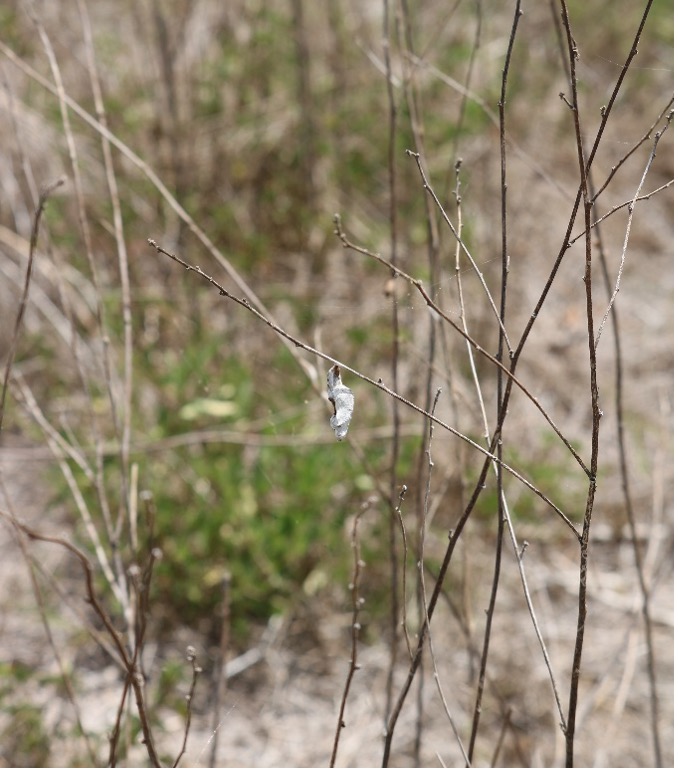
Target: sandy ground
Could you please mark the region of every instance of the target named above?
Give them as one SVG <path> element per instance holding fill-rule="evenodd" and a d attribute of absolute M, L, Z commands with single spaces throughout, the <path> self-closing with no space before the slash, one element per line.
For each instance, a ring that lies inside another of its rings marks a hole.
<path fill-rule="evenodd" d="M 217 767 L 326 767 L 331 753 L 350 651 L 349 615 L 318 602 L 262 630 L 258 662 L 228 679 L 218 723 Z M 594 542 L 590 580 L 591 590 L 579 714 L 577 763 L 581 766 L 652 766 L 645 642 L 639 620 L 639 599 L 632 568 L 633 556 L 630 541 L 601 529 Z M 475 762 L 487 767 L 500 740 L 499 766 L 557 766 L 563 764 L 563 743 L 547 672 L 526 610 L 513 555 L 506 549 L 504 582 L 499 596 L 483 717 Z M 12 720 L 13 708 L 28 701 L 39 709 L 47 746 L 43 764 L 52 766 L 84 760 L 83 742 L 73 736 L 73 711 L 58 682 L 57 669 L 36 608 L 26 570 L 11 530 L 0 527 L 1 608 L 0 661 L 29 670 L 32 675 L 5 695 L 0 721 L 5 766 L 39 758 L 31 744 L 40 738 Z M 537 527 L 517 535 L 531 542 L 524 559 L 532 596 L 556 676 L 561 701 L 566 705 L 576 591 L 577 554 L 566 546 L 556 552 Z M 121 674 L 77 629 L 69 611 L 49 612 L 52 633 L 73 676 L 82 723 L 93 736 L 100 763 L 106 759 L 106 735 L 114 721 L 121 688 Z M 359 668 L 350 690 L 337 760 L 337 766 L 380 766 L 382 754 L 385 680 L 389 656 L 385 643 L 359 644 Z M 673 648 L 670 525 L 660 519 L 647 534 L 647 565 L 655 576 L 652 605 L 664 765 L 672 765 Z M 451 613 L 442 604 L 433 626 L 433 644 L 440 684 L 455 726 L 467 741 L 477 662 Z M 420 766 L 458 766 L 464 763 L 437 689 L 428 653 L 421 696 Z M 207 766 L 214 738 L 210 678 L 206 672 L 199 682 L 193 706 L 193 719 L 182 766 Z M 54 529 L 34 489 L 38 465 L 10 463 L 3 451 L 3 476 L 10 479 L 15 505 L 36 527 Z M 187 644 L 196 645 L 199 663 L 209 661 L 198 634 L 183 628 L 159 648 L 149 644 L 146 663 L 151 682 L 169 665 L 180 665 Z M 416 697 L 407 700 L 394 739 L 392 765 L 412 767 L 418 728 Z M 167 761 L 178 754 L 184 729 L 182 709 L 162 706 L 156 711 L 158 747 Z M 77 595 L 82 591 L 77 572 L 57 547 L 39 545 L 37 552 L 46 575 L 55 574 Z M 478 528 L 470 527 L 474 557 L 481 563 L 491 556 L 492 544 Z M 135 746 L 121 765 L 146 764 L 143 746 Z M 171 696 L 178 702 L 188 689 L 188 663 Z M 476 650 L 481 640 L 482 626 L 478 621 L 470 631 Z M 396 675 L 396 690 L 403 681 L 406 663 L 401 655 Z M 502 721 L 509 708 L 511 717 L 502 738 Z M 369 623 L 362 635 L 370 637 Z"/>

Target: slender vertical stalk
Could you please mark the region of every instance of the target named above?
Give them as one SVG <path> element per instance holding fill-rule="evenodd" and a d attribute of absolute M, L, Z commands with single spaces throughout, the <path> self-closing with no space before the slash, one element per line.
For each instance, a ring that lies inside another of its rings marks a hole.
<path fill-rule="evenodd" d="M 630 527 L 636 573 L 641 594 L 643 626 L 647 651 L 647 670 L 650 692 L 650 725 L 654 755 L 654 765 L 662 768 L 663 762 L 659 734 L 660 716 L 654 641 L 650 611 L 650 594 L 643 568 L 643 561 L 637 529 L 635 508 L 632 501 L 625 432 L 624 389 L 624 369 L 621 340 L 621 330 L 616 306 L 612 306 L 610 314 L 614 349 L 615 418 L 619 459 L 619 468 L 626 515 Z M 597 235 L 598 249 L 606 290 L 611 293 L 613 287 L 603 245 L 602 234 L 598 230 Z"/>
<path fill-rule="evenodd" d="M 224 694 L 226 677 L 225 666 L 230 637 L 231 609 L 231 573 L 225 573 L 222 579 L 221 626 L 219 650 L 214 669 L 214 680 L 212 714 L 212 744 L 210 750 L 209 767 L 216 767 L 217 753 L 220 733 L 219 729 L 221 718 L 221 710 Z"/>
<path fill-rule="evenodd" d="M 500 308 L 499 306 L 500 326 L 505 329 L 509 261 L 507 237 L 507 199 L 506 114 L 507 85 L 512 53 L 519 21 L 522 14 L 521 0 L 517 0 L 502 73 L 501 93 L 498 105 L 500 129 L 499 139 L 500 147 L 501 207 L 501 254 L 502 264 Z M 474 749 L 479 727 L 494 613 L 498 591 L 502 562 L 503 537 L 505 522 L 503 503 L 503 467 L 498 462 L 496 466 L 497 512 L 497 527 L 494 569 L 489 604 L 487 612 L 484 638 L 468 753 L 469 763 L 473 760 Z M 503 455 L 502 434 L 503 423 L 500 419 L 504 392 L 504 380 L 503 371 L 498 367 L 496 374 L 497 417 L 496 446 L 497 457 L 501 460 Z M 498 335 L 497 360 L 502 362 L 504 354 L 504 336 L 500 328 Z"/>
<path fill-rule="evenodd" d="M 108 191 L 111 204 L 121 286 L 124 345 L 123 399 L 121 405 L 116 404 L 113 392 L 110 360 L 106 348 L 104 364 L 112 415 L 116 432 L 118 431 L 117 417 L 120 413 L 122 417 L 122 433 L 120 443 L 120 500 L 118 518 L 114 530 L 109 534 L 116 557 L 118 572 L 124 574 L 118 548 L 124 522 L 129 509 L 131 422 L 133 379 L 133 335 L 131 305 L 131 289 L 128 254 L 124 233 L 122 210 L 110 143 L 103 134 L 101 140 Z M 98 120 L 104 127 L 108 126 L 102 90 L 94 53 L 90 18 L 85 0 L 78 1 L 83 30 L 89 75 Z M 107 337 L 102 306 L 98 311 L 102 334 Z"/>
<path fill-rule="evenodd" d="M 353 677 L 360 667 L 358 663 L 358 644 L 361 626 L 358 620 L 364 601 L 361 595 L 361 578 L 365 564 L 361 557 L 360 541 L 358 535 L 358 528 L 362 515 L 370 508 L 370 502 L 363 504 L 354 519 L 351 534 L 351 543 L 353 551 L 354 561 L 353 575 L 350 586 L 353 607 L 351 629 L 351 655 L 349 663 L 349 669 L 344 686 L 334 739 L 332 752 L 329 767 L 335 766 L 341 732 L 346 725 L 344 718 Z"/>
<path fill-rule="evenodd" d="M 400 33 L 400 46 L 404 53 L 403 59 L 408 63 L 403 85 L 418 162 L 422 168 L 426 168 L 426 161 L 421 100 L 416 69 L 412 64 L 415 57 L 415 48 L 412 18 L 407 0 L 400 0 L 401 18 Z M 426 211 L 428 272 L 428 289 L 432 296 L 440 280 L 440 242 L 436 206 L 424 188 L 424 203 Z M 422 422 L 422 435 L 417 465 L 416 506 L 418 532 L 423 533 L 426 507 L 425 494 L 427 471 L 426 442 L 429 426 L 425 418 Z M 428 343 L 426 353 L 426 378 L 423 391 L 425 411 L 432 411 L 434 362 L 437 344 L 437 329 L 441 320 L 431 315 L 428 320 Z M 417 694 L 417 715 L 413 755 L 414 764 L 419 766 L 423 728 L 424 675 L 421 671 Z M 424 542 L 420 535 L 416 550 L 418 563 L 422 563 L 424 558 Z M 419 599 L 416 606 L 425 610 L 425 597 L 420 583 L 418 587 Z M 418 623 L 422 622 L 424 616 L 419 616 Z"/>
<path fill-rule="evenodd" d="M 590 464 L 591 476 L 589 484 L 580 543 L 580 555 L 578 611 L 575 642 L 570 683 L 570 697 L 566 733 L 566 763 L 569 768 L 574 766 L 574 745 L 578 691 L 581 674 L 581 666 L 587 611 L 587 591 L 590 531 L 594 509 L 598 460 L 600 422 L 601 415 L 597 379 L 597 359 L 593 313 L 592 282 L 591 268 L 592 260 L 592 205 L 589 188 L 588 168 L 584 148 L 584 139 L 580 123 L 576 67 L 579 54 L 572 34 L 566 2 L 561 0 L 562 18 L 568 45 L 570 72 L 570 107 L 572 111 L 580 172 L 580 191 L 582 195 L 585 223 L 585 257 L 584 280 L 586 300 L 587 334 L 588 338 L 591 402 L 591 453 Z"/>
<path fill-rule="evenodd" d="M 30 288 L 33 271 L 34 261 L 41 220 L 48 197 L 55 189 L 63 184 L 65 180 L 61 178 L 46 187 L 40 194 L 37 207 L 34 215 L 33 226 L 31 232 L 28 261 L 23 289 L 20 301 L 4 372 L 2 388 L 0 399 L 0 432 L 3 425 L 6 400 L 11 372 L 18 344 L 19 335 L 24 315 L 27 307 Z"/>
<path fill-rule="evenodd" d="M 390 598 L 389 663 L 386 688 L 385 720 L 392 708 L 393 687 L 398 647 L 398 625 L 400 616 L 398 582 L 399 564 L 397 528 L 398 492 L 397 465 L 400 452 L 400 407 L 394 400 L 391 405 L 393 430 L 389 474 L 390 508 L 389 527 L 390 581 Z M 382 46 L 385 65 L 385 77 L 387 93 L 388 123 L 387 163 L 388 171 L 389 207 L 390 260 L 394 266 L 398 266 L 397 229 L 397 182 L 395 157 L 397 122 L 397 109 L 394 89 L 390 43 L 391 21 L 389 0 L 383 0 Z M 391 323 L 392 333 L 391 356 L 391 376 L 394 390 L 399 390 L 400 325 L 398 304 L 397 273 L 392 269 L 391 282 Z"/>
<path fill-rule="evenodd" d="M 593 202 L 591 198 L 589 174 L 594 154 L 599 144 L 604 126 L 609 117 L 609 108 L 603 110 L 601 125 L 587 160 L 584 150 L 584 140 L 580 125 L 576 73 L 578 51 L 572 33 L 566 1 L 560 0 L 563 25 L 566 34 L 570 68 L 571 108 L 573 115 L 581 179 L 580 194 L 583 199 L 585 223 L 585 267 L 584 280 L 586 295 L 587 332 L 588 336 L 591 400 L 591 472 L 580 545 L 580 577 L 577 626 L 570 683 L 570 697 L 566 735 L 566 763 L 568 767 L 574 766 L 574 749 L 577 707 L 587 610 L 587 585 L 590 532 L 595 499 L 601 413 L 600 409 L 597 376 L 596 337 L 594 328 L 591 273 L 592 253 L 592 214 Z M 653 0 L 648 0 L 630 52 L 610 101 L 610 106 L 615 98 L 622 79 L 637 51 L 637 45 Z"/>
<path fill-rule="evenodd" d="M 297 73 L 297 97 L 300 108 L 300 168 L 303 178 L 302 188 L 305 199 L 304 204 L 311 211 L 315 211 L 318 193 L 316 175 L 317 152 L 316 145 L 318 134 L 315 117 L 315 107 L 311 82 L 311 52 L 309 46 L 309 33 L 306 22 L 303 0 L 291 0 Z"/>

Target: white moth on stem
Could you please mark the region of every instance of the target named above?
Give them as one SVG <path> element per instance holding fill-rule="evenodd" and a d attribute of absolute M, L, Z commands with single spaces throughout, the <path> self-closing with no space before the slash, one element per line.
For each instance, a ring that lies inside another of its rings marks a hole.
<path fill-rule="evenodd" d="M 333 429 L 338 440 L 342 440 L 347 434 L 350 421 L 352 417 L 354 406 L 354 396 L 352 391 L 342 383 L 339 365 L 335 365 L 330 368 L 327 377 L 327 381 L 328 399 L 332 404 L 334 408 L 334 413 L 330 419 L 330 424 Z"/>

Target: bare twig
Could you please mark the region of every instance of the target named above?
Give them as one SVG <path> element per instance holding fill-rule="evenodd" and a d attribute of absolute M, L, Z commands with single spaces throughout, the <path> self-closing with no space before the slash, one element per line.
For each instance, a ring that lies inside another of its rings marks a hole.
<path fill-rule="evenodd" d="M 506 498 L 501 498 L 506 522 L 514 552 L 522 586 L 529 613 L 548 672 L 560 720 L 560 726 L 564 733 L 566 729 L 566 722 L 552 664 L 546 646 L 537 618 L 527 581 L 524 564 L 524 557 L 527 541 L 519 547 Z"/>
<path fill-rule="evenodd" d="M 626 516 L 630 526 L 635 566 L 642 602 L 641 612 L 647 651 L 647 671 L 650 693 L 650 725 L 653 745 L 655 766 L 659 767 L 663 766 L 660 736 L 660 722 L 659 701 L 653 632 L 650 605 L 651 593 L 647 583 L 637 528 L 636 515 L 631 496 L 631 486 L 626 447 L 623 391 L 624 379 L 620 323 L 616 306 L 612 305 L 610 311 L 614 349 L 615 383 L 615 416 L 620 475 Z M 597 244 L 605 288 L 611 296 L 613 292 L 612 281 L 609 273 L 601 228 L 597 226 L 607 215 L 594 221 L 597 234 Z M 655 191 L 645 196 L 635 197 L 636 202 L 653 195 Z M 593 196 L 595 211 L 598 195 Z M 621 688 L 616 703 L 620 703 L 621 691 L 625 688 Z M 623 205 L 628 207 L 630 202 Z"/>
<path fill-rule="evenodd" d="M 214 691 L 212 711 L 212 744 L 210 750 L 209 767 L 216 767 L 219 733 L 219 727 L 221 719 L 221 711 L 226 683 L 225 669 L 230 637 L 231 609 L 231 575 L 227 571 L 222 578 L 221 627 L 219 651 L 214 670 Z"/>
<path fill-rule="evenodd" d="M 618 171 L 635 152 L 641 147 L 643 143 L 649 140 L 656 128 L 666 116 L 667 121 L 672 119 L 674 99 L 673 96 L 667 105 L 662 111 L 653 124 L 643 137 L 634 145 L 628 151 L 612 168 L 608 176 L 603 184 L 592 197 L 592 201 L 595 202 L 610 183 Z"/>
<path fill-rule="evenodd" d="M 399 46 L 403 60 L 406 64 L 403 79 L 403 86 L 412 135 L 414 141 L 418 166 L 421 174 L 428 176 L 428 165 L 425 152 L 421 90 L 419 83 L 418 71 L 412 65 L 411 57 L 415 49 L 412 15 L 407 0 L 400 0 Z M 422 192 L 426 219 L 428 282 L 428 293 L 432 295 L 441 279 L 440 248 L 440 238 L 438 214 L 434 201 L 425 187 Z M 426 353 L 426 377 L 423 387 L 423 405 L 426 411 L 433 413 L 433 380 L 435 357 L 438 340 L 438 327 L 442 327 L 441 319 L 432 314 L 428 317 L 428 335 Z M 426 473 L 426 437 L 429 431 L 429 421 L 424 417 L 421 428 L 421 437 L 416 470 L 416 515 L 420 534 L 424 525 L 427 501 L 424 494 Z M 422 737 L 424 726 L 424 676 L 421 670 L 418 685 L 416 704 L 416 723 L 412 758 L 416 767 L 421 764 Z M 423 561 L 423 541 L 420 536 L 416 547 L 417 561 Z M 425 601 L 421 595 L 421 586 L 417 585 L 420 600 L 417 604 L 417 610 L 425 606 Z M 424 616 L 420 616 L 417 622 L 420 626 Z"/>
<path fill-rule="evenodd" d="M 516 384 L 536 407 L 573 456 L 585 473 L 590 477 L 590 472 L 582 459 L 541 405 L 539 401 L 531 392 L 515 375 L 515 357 L 511 368 L 507 367 L 493 355 L 486 350 L 473 338 L 469 335 L 465 327 L 458 324 L 437 305 L 423 286 L 422 282 L 389 262 L 377 253 L 356 245 L 349 241 L 342 229 L 339 215 L 335 215 L 335 232 L 340 239 L 344 247 L 370 257 L 393 270 L 397 274 L 406 280 L 419 291 L 427 305 L 448 324 L 456 331 L 481 355 L 504 373 L 510 380 Z"/>
<path fill-rule="evenodd" d="M 483 275 L 476 263 L 471 254 L 439 200 L 435 192 L 429 182 L 421 161 L 421 157 L 419 153 L 406 150 L 407 154 L 415 159 L 424 185 L 425 189 L 433 199 L 437 207 L 451 232 L 459 243 L 465 255 L 469 261 L 484 290 L 493 313 L 508 347 L 509 354 L 512 355 L 512 347 L 502 320 L 496 306 Z M 439 314 L 443 317 L 442 313 Z"/>
<path fill-rule="evenodd" d="M 60 178 L 45 187 L 40 194 L 37 207 L 34 216 L 30 242 L 29 255 L 24 285 L 15 322 L 4 372 L 2 390 L 0 397 L 0 431 L 2 431 L 9 380 L 17 349 L 20 329 L 27 306 L 34 262 L 35 253 L 39 232 L 40 222 L 47 200 L 53 191 L 66 182 L 64 178 Z"/>
<path fill-rule="evenodd" d="M 407 535 L 405 525 L 402 514 L 402 507 L 405 496 L 408 490 L 407 485 L 402 485 L 399 493 L 397 502 L 394 509 L 392 518 L 398 522 L 402 539 L 402 576 L 401 581 L 402 609 L 402 617 L 401 622 L 408 652 L 410 659 L 412 658 L 413 654 L 408 628 L 406 592 L 407 588 L 407 562 L 408 552 Z"/>
<path fill-rule="evenodd" d="M 500 579 L 502 562 L 503 536 L 505 521 L 503 506 L 504 491 L 502 467 L 498 464 L 493 466 L 496 474 L 497 494 L 497 526 L 494 569 L 488 607 L 485 619 L 485 631 L 480 663 L 475 703 L 468 752 L 468 763 L 472 762 L 480 721 L 494 614 Z M 506 317 L 506 309 L 509 267 L 507 224 L 507 172 L 506 149 L 506 106 L 508 77 L 514 43 L 517 35 L 518 24 L 522 15 L 521 0 L 517 0 L 516 4 L 504 62 L 499 108 L 500 133 L 499 138 L 500 151 L 501 189 L 501 243 L 502 265 L 500 311 L 500 324 L 503 331 Z M 501 369 L 497 369 L 497 415 L 501 415 L 504 390 L 503 373 Z M 504 340 L 507 344 L 509 359 L 511 355 L 511 349 L 506 334 L 499 333 L 498 338 L 497 360 L 501 362 L 504 354 Z M 498 422 L 495 436 L 497 445 L 496 452 L 500 460 L 503 454 L 502 423 Z"/>
<path fill-rule="evenodd" d="M 389 509 L 390 600 L 390 620 L 389 661 L 386 685 L 385 722 L 392 707 L 393 687 L 398 651 L 398 623 L 400 602 L 405 613 L 406 596 L 404 590 L 404 575 L 406 571 L 406 550 L 403 555 L 403 596 L 398 596 L 398 570 L 399 562 L 395 512 L 399 515 L 402 498 L 397 503 L 397 466 L 400 453 L 400 403 L 394 399 L 391 405 L 393 429 L 389 470 L 391 503 Z M 388 150 L 389 214 L 390 260 L 394 267 L 398 265 L 397 181 L 395 157 L 397 120 L 397 109 L 393 79 L 390 38 L 391 34 L 390 0 L 383 0 L 382 46 L 384 58 L 388 113 Z M 391 351 L 391 377 L 394 390 L 399 390 L 400 326 L 397 280 L 397 273 L 392 272 L 391 315 L 392 338 Z M 406 547 L 403 526 L 403 540 Z"/>
<path fill-rule="evenodd" d="M 192 719 L 192 706 L 195 690 L 199 676 L 202 672 L 202 668 L 196 664 L 196 652 L 194 647 L 188 646 L 186 652 L 186 658 L 191 663 L 192 669 L 192 679 L 189 692 L 186 697 L 186 718 L 182 746 L 173 764 L 174 768 L 178 767 L 179 762 L 185 753 Z"/>
<path fill-rule="evenodd" d="M 568 527 L 578 540 L 579 536 L 577 528 L 561 509 L 543 493 L 513 468 L 499 460 L 496 456 L 462 433 L 385 385 L 383 380 L 375 380 L 342 362 L 299 340 L 251 305 L 247 299 L 237 297 L 228 291 L 212 277 L 208 275 L 197 265 L 191 265 L 158 245 L 154 240 L 148 239 L 149 244 L 159 252 L 167 256 L 188 270 L 195 273 L 219 290 L 219 294 L 234 302 L 249 311 L 275 332 L 298 347 L 311 353 L 330 363 L 335 364 L 375 387 L 431 420 L 444 429 L 464 441 L 482 454 L 489 460 L 500 463 L 503 468 L 522 483 L 549 506 Z"/>
<path fill-rule="evenodd" d="M 578 50 L 572 34 L 566 0 L 560 0 L 563 25 L 567 39 L 567 46 L 569 57 L 569 72 L 571 108 L 580 173 L 580 187 L 579 192 L 583 199 L 584 209 L 586 241 L 584 280 L 585 285 L 591 395 L 591 467 L 592 477 L 589 483 L 580 548 L 580 581 L 576 638 L 570 685 L 570 698 L 566 734 L 566 765 L 572 768 L 574 760 L 574 743 L 578 688 L 581 671 L 581 661 L 587 610 L 588 544 L 596 490 L 596 477 L 598 461 L 599 431 L 601 414 L 597 381 L 597 360 L 594 336 L 591 264 L 592 243 L 591 216 L 592 205 L 590 197 L 587 159 L 585 153 L 578 103 L 577 70 Z"/>
<path fill-rule="evenodd" d="M 466 765 L 470 767 L 470 762 L 458 729 L 449 708 L 441 683 L 433 641 L 428 614 L 426 610 L 427 599 L 426 595 L 425 572 L 423 554 L 426 531 L 427 517 L 430 498 L 432 470 L 434 465 L 432 455 L 433 423 L 429 421 L 429 434 L 426 452 L 428 459 L 428 470 L 426 482 L 424 516 L 421 523 L 420 537 L 421 547 L 421 557 L 419 561 L 419 576 L 423 610 L 424 622 L 426 626 L 435 684 L 446 715 L 452 729 L 456 741 Z M 441 393 L 439 388 L 434 398 L 431 411 L 434 412 Z"/>
<path fill-rule="evenodd" d="M 64 548 L 76 557 L 84 573 L 88 601 L 105 627 L 110 638 L 113 643 L 121 661 L 127 670 L 126 682 L 130 684 L 135 694 L 139 717 L 149 758 L 155 767 L 160 767 L 159 759 L 156 753 L 148 715 L 145 705 L 142 677 L 134 667 L 120 635 L 116 629 L 111 618 L 97 596 L 94 585 L 94 572 L 87 556 L 78 548 L 63 538 L 45 535 L 18 521 L 5 511 L 0 510 L 0 515 L 9 520 L 25 534 L 29 539 L 56 544 Z"/>
<path fill-rule="evenodd" d="M 501 729 L 490 764 L 490 767 L 496 767 L 499 756 L 502 748 L 505 735 L 511 720 L 512 709 L 509 707 L 503 714 Z"/>
<path fill-rule="evenodd" d="M 644 195 L 635 197 L 614 206 L 603 215 L 599 217 L 591 224 L 595 228 L 615 213 L 623 209 L 628 209 L 632 203 L 649 200 L 659 193 L 674 186 L 674 180 L 670 180 L 664 184 Z M 585 236 L 585 232 L 582 231 L 570 241 L 570 246 L 581 238 Z"/>
<path fill-rule="evenodd" d="M 363 515 L 370 507 L 370 501 L 364 503 L 354 518 L 351 534 L 351 543 L 353 551 L 353 574 L 350 586 L 353 607 L 351 629 L 351 656 L 349 662 L 349 667 L 342 695 L 330 762 L 330 768 L 335 766 L 341 731 L 346 725 L 344 718 L 350 689 L 354 675 L 360 668 L 358 661 L 358 644 L 361 627 L 358 619 L 365 600 L 361 595 L 361 577 L 365 564 L 361 557 L 360 541 L 358 535 L 358 526 Z"/>
<path fill-rule="evenodd" d="M 658 143 L 672 121 L 673 113 L 672 111 L 667 118 L 666 122 L 663 128 L 655 134 L 654 140 L 650 154 L 634 196 L 628 207 L 629 212 L 616 283 L 597 333 L 595 340 L 595 347 L 597 347 L 601 337 L 603 330 L 620 289 L 622 276 L 627 252 L 635 205 L 639 197 L 641 190 L 653 161 L 656 156 L 656 151 Z"/>
<path fill-rule="evenodd" d="M 78 730 L 84 741 L 89 758 L 93 766 L 97 766 L 96 752 L 88 735 L 83 725 L 80 707 L 78 703 L 72 680 L 62 655 L 55 641 L 45 602 L 43 592 L 38 581 L 36 559 L 31 553 L 26 542 L 27 538 L 19 525 L 4 478 L 4 474 L 0 473 L 0 485 L 8 506 L 8 512 L 15 536 L 28 571 L 33 593 L 48 643 L 58 667 L 61 678 L 68 700 L 72 707 Z"/>

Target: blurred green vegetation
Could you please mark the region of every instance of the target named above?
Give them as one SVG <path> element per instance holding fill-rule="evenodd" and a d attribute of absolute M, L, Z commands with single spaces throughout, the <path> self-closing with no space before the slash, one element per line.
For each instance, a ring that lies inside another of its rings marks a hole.
<path fill-rule="evenodd" d="M 113 37 L 103 7 L 91 8 L 107 111 L 111 129 L 144 158 L 253 288 L 294 331 L 309 341 L 321 329 L 324 349 L 355 362 L 356 369 L 388 371 L 392 335 L 390 308 L 380 290 L 389 273 L 370 263 L 346 262 L 340 299 L 347 311 L 327 323 L 324 300 L 336 301 L 334 280 L 343 253 L 332 234 L 332 214 L 340 210 L 347 230 L 361 233 L 355 241 L 377 250 L 388 248 L 388 106 L 381 58 L 381 28 L 354 10 L 333 16 L 326 4 L 306 4 L 304 27 L 298 28 L 286 3 L 215 4 L 216 21 L 204 28 L 186 3 L 158 4 L 156 17 L 133 13 L 130 1 L 119 8 L 122 31 Z M 156 539 L 164 554 L 155 574 L 153 610 L 169 623 L 214 624 L 223 574 L 232 576 L 232 620 L 237 633 L 245 636 L 250 622 L 290 608 L 315 570 L 344 586 L 351 565 L 345 523 L 365 499 L 367 470 L 347 444 L 293 442 L 330 431 L 324 412 L 321 426 L 309 425 L 306 404 L 316 396 L 287 352 L 263 326 L 240 309 L 221 303 L 208 287 L 152 252 L 145 241 L 150 236 L 218 277 L 222 275 L 150 183 L 115 155 L 130 261 L 134 342 L 133 437 L 157 443 L 184 433 L 223 428 L 243 435 L 243 444 L 196 441 L 180 448 L 134 452 L 141 488 L 151 491 L 157 512 Z M 423 68 L 416 84 L 432 183 L 449 199 L 454 149 L 466 138 L 474 164 L 463 178 L 463 190 L 485 186 L 485 140 L 496 138 L 496 129 L 482 105 L 461 95 Z M 120 437 L 120 416 L 108 413 L 108 393 L 100 360 L 84 395 L 66 345 L 52 341 L 53 329 L 24 336 L 19 361 L 39 361 L 40 373 L 29 380 L 62 432 L 91 447 L 88 397 L 111 443 Z M 90 219 L 110 345 L 115 397 L 121 388 L 123 328 L 117 257 L 98 141 L 76 121 Z M 432 272 L 421 179 L 403 151 L 415 146 L 408 105 L 399 89 L 396 133 L 398 246 L 407 271 L 427 282 Z M 414 46 L 437 68 L 464 83 L 476 28 L 476 5 L 463 5 L 451 23 L 446 10 L 432 4 L 413 15 Z M 538 18 L 555 69 L 535 72 L 530 62 L 534 37 L 517 37 L 511 95 L 533 106 L 512 112 L 511 132 L 528 131 L 547 91 L 557 105 L 558 60 L 556 40 L 546 11 Z M 91 280 L 72 194 L 49 201 L 45 222 L 52 246 L 86 284 Z M 507 25 L 498 12 L 485 9 L 483 34 L 503 41 L 496 50 L 483 37 L 471 88 L 491 111 L 496 109 Z M 564 478 L 555 451 L 541 454 L 507 449 L 506 457 L 565 509 L 570 509 L 569 475 Z M 91 106 L 91 88 L 71 50 L 78 33 L 45 12 L 69 94 Z M 612 44 L 627 45 L 629 16 L 598 2 L 605 19 L 589 31 L 590 3 L 571 3 L 581 49 L 598 50 L 590 36 L 604 29 Z M 68 167 L 59 110 L 32 85 L 21 96 L 60 140 L 33 160 L 37 168 Z M 0 10 L 4 35 L 19 54 L 45 68 L 30 21 L 6 8 Z M 408 370 L 414 399 L 421 396 L 422 344 L 414 326 L 401 326 L 403 350 L 416 353 Z M 84 289 L 74 290 L 76 327 L 96 348 L 102 337 Z M 671 4 L 664 0 L 651 13 L 647 42 L 663 51 L 670 43 Z M 382 399 L 369 396 L 359 404 L 360 426 L 389 425 L 389 412 Z M 419 439 L 404 440 L 398 467 L 399 481 L 411 484 L 416 471 Z M 372 441 L 362 448 L 370 467 L 381 480 L 388 475 L 388 445 Z M 105 466 L 111 510 L 120 507 L 119 457 L 109 452 Z M 514 506 L 518 517 L 536 517 L 534 497 L 521 492 Z M 387 564 L 386 537 L 367 546 L 371 562 Z M 468 219 L 463 233 L 470 243 L 493 227 Z M 399 51 L 393 73 L 399 88 L 408 76 L 406 53 Z M 79 476 L 90 505 L 97 510 L 95 491 Z M 481 513 L 495 512 L 489 492 L 480 500 Z M 459 379 L 471 378 L 466 359 L 461 357 Z M 266 445 L 266 438 L 288 437 L 289 444 Z M 61 288 L 56 281 L 50 291 L 56 301 Z M 537 97 L 528 89 L 539 78 Z M 69 499 L 62 484 L 57 499 Z"/>

